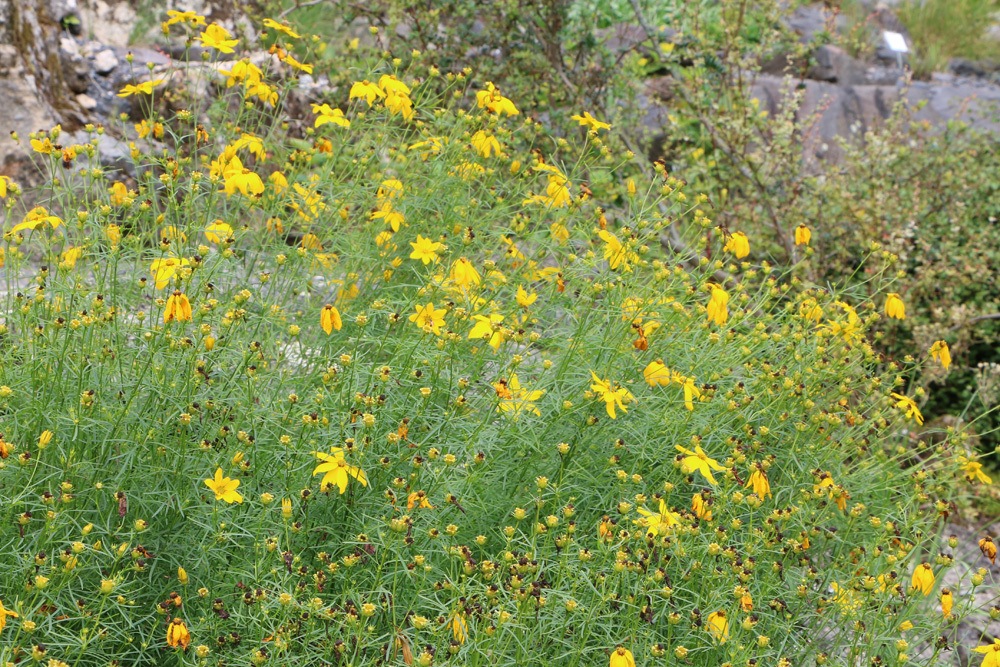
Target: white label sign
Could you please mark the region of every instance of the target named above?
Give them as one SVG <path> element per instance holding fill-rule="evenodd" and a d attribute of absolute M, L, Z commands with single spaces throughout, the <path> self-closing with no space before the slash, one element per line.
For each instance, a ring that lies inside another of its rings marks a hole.
<path fill-rule="evenodd" d="M 886 43 L 890 50 L 899 53 L 907 53 L 909 50 L 904 37 L 901 33 L 890 31 L 884 31 L 883 35 Z"/>

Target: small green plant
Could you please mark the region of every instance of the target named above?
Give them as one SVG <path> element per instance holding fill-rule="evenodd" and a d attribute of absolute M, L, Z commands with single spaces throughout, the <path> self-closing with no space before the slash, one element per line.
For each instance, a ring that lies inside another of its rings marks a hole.
<path fill-rule="evenodd" d="M 1000 58 L 1000 42 L 988 38 L 986 31 L 1000 9 L 1000 4 L 995 0 L 905 0 L 896 9 L 900 21 L 905 25 L 913 40 L 916 60 L 914 69 L 926 73 L 944 70 L 952 58 L 964 58 L 976 60 Z"/>

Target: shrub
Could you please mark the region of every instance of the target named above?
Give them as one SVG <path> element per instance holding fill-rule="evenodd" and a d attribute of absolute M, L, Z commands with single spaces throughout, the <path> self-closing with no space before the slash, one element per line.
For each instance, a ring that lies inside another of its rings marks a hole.
<path fill-rule="evenodd" d="M 902 662 L 918 654 L 932 662 L 949 643 L 941 638 L 969 609 L 983 572 L 960 573 L 952 610 L 941 615 L 939 582 L 953 559 L 935 532 L 979 471 L 958 430 L 938 443 L 905 444 L 898 435 L 921 415 L 900 389 L 911 362 L 881 364 L 867 337 L 885 309 L 892 255 L 867 257 L 877 291 L 819 289 L 767 264 L 740 261 L 744 244 L 718 238 L 703 196 L 660 168 L 648 178 L 621 177 L 632 156 L 610 146 L 599 120 L 577 111 L 587 130 L 578 142 L 553 137 L 495 86 L 462 71 L 443 74 L 419 54 L 409 65 L 391 59 L 302 115 L 289 115 L 300 54 L 289 28 L 272 24 L 283 47 L 261 72 L 248 59 L 223 65 L 215 102 L 178 86 L 214 69 L 136 83 L 142 115 L 121 129 L 133 136 L 134 182 L 100 168 L 92 140 L 66 145 L 58 129 L 31 137 L 31 147 L 52 184 L 29 210 L 5 180 L 5 320 L 0 358 L 2 563 L 0 661 L 34 658 L 53 665 L 278 663 L 339 664 L 625 664 L 680 660 L 694 664 Z M 237 46 L 190 15 L 176 21 L 220 50 Z M 660 236 L 673 234 L 676 247 L 713 243 L 715 260 L 663 249 Z M 156 104 L 169 78 L 172 109 Z"/>

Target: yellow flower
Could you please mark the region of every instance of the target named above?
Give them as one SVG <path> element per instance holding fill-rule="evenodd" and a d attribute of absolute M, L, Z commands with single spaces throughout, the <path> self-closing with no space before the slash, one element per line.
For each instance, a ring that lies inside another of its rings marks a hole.
<path fill-rule="evenodd" d="M 161 239 L 166 239 L 172 241 L 178 241 L 185 242 L 187 238 L 186 234 L 180 229 L 177 227 L 172 225 L 168 225 L 161 230 Z"/>
<path fill-rule="evenodd" d="M 995 564 L 995 560 L 997 555 L 998 549 L 996 544 L 990 536 L 985 536 L 979 540 L 978 545 L 984 556 L 990 560 L 991 564 Z"/>
<path fill-rule="evenodd" d="M 593 382 L 590 387 L 597 397 L 604 401 L 606 406 L 606 411 L 611 419 L 616 419 L 616 407 L 621 409 L 622 413 L 628 413 L 625 404 L 634 400 L 633 396 L 626 388 L 616 385 L 609 380 L 602 380 L 591 370 L 591 374 Z"/>
<path fill-rule="evenodd" d="M 550 233 L 553 239 L 557 241 L 561 246 L 570 238 L 570 231 L 563 223 L 555 222 L 550 225 Z"/>
<path fill-rule="evenodd" d="M 605 230 L 599 230 L 598 235 L 605 243 L 603 256 L 608 262 L 611 269 L 615 270 L 621 267 L 624 272 L 630 272 L 631 268 L 628 262 L 637 259 L 636 255 L 628 251 L 615 235 Z"/>
<path fill-rule="evenodd" d="M 256 97 L 263 102 L 275 105 L 278 99 L 278 93 L 268 85 L 258 81 L 259 82 L 248 82 L 246 90 L 248 97 Z"/>
<path fill-rule="evenodd" d="M 155 80 L 146 81 L 136 85 L 130 84 L 124 86 L 120 91 L 117 96 L 122 98 L 140 94 L 152 95 L 153 89 L 163 83 L 165 79 L 157 79 Z"/>
<path fill-rule="evenodd" d="M 455 641 L 463 645 L 468 635 L 468 627 L 466 621 L 460 613 L 456 612 L 453 616 L 449 624 Z"/>
<path fill-rule="evenodd" d="M 810 229 L 803 224 L 801 224 L 795 228 L 794 235 L 795 245 L 809 245 L 812 233 Z"/>
<path fill-rule="evenodd" d="M 635 659 L 631 651 L 621 646 L 619 646 L 611 653 L 609 667 L 636 667 Z"/>
<path fill-rule="evenodd" d="M 409 258 L 421 261 L 425 265 L 433 262 L 436 263 L 439 259 L 438 252 L 447 248 L 444 244 L 422 236 L 418 234 L 416 241 L 409 244 L 414 248 Z"/>
<path fill-rule="evenodd" d="M 263 76 L 263 72 L 255 65 L 247 59 L 242 59 L 234 63 L 231 70 L 220 69 L 219 73 L 227 77 L 227 88 L 232 87 L 238 83 L 245 83 L 249 86 L 254 86 L 261 83 Z"/>
<path fill-rule="evenodd" d="M 968 482 L 976 481 L 988 485 L 992 483 L 992 479 L 982 470 L 982 464 L 977 461 L 971 461 L 960 456 L 960 463 L 962 464 L 965 476 Z"/>
<path fill-rule="evenodd" d="M 338 487 L 341 495 L 345 493 L 351 476 L 366 488 L 368 484 L 367 476 L 361 468 L 348 464 L 340 447 L 332 447 L 329 454 L 321 452 L 313 452 L 314 456 L 323 462 L 314 469 L 313 475 L 323 474 L 320 485 L 324 490 L 334 485 Z"/>
<path fill-rule="evenodd" d="M 927 563 L 922 563 L 915 568 L 911 578 L 911 587 L 919 591 L 925 596 L 929 596 L 932 591 L 935 583 L 935 576 L 931 566 Z"/>
<path fill-rule="evenodd" d="M 372 212 L 370 217 L 372 220 L 381 219 L 391 228 L 393 232 L 397 232 L 405 220 L 402 213 L 394 209 L 391 201 L 387 200 L 381 204 L 379 208 Z"/>
<path fill-rule="evenodd" d="M 385 107 L 392 113 L 402 115 L 405 120 L 410 120 L 414 114 L 412 100 L 407 95 L 400 93 L 390 91 L 386 96 L 384 103 Z"/>
<path fill-rule="evenodd" d="M 321 311 L 320 322 L 323 329 L 329 336 L 333 330 L 342 330 L 342 320 L 341 315 L 336 307 L 327 303 Z"/>
<path fill-rule="evenodd" d="M 223 191 L 228 195 L 234 194 L 238 191 L 247 197 L 256 197 L 262 194 L 264 190 L 264 185 L 259 175 L 244 167 L 239 157 L 234 155 L 228 162 L 223 170 L 224 186 Z"/>
<path fill-rule="evenodd" d="M 671 371 L 663 364 L 662 360 L 658 359 L 647 365 L 643 371 L 643 375 L 644 379 L 650 387 L 660 386 L 664 387 L 669 385 L 671 381 Z"/>
<path fill-rule="evenodd" d="M 61 257 L 60 266 L 64 268 L 71 269 L 75 266 L 77 260 L 82 257 L 84 248 L 80 246 L 68 248 L 61 253 Z"/>
<path fill-rule="evenodd" d="M 171 279 L 177 272 L 181 268 L 189 265 L 189 261 L 183 258 L 169 257 L 155 260 L 151 263 L 150 270 L 154 277 L 156 289 L 161 289 L 167 286 Z"/>
<path fill-rule="evenodd" d="M 753 492 L 762 500 L 771 495 L 772 495 L 769 481 L 765 471 L 761 467 L 757 466 L 750 475 L 749 479 L 745 486 L 748 488 L 753 488 Z"/>
<path fill-rule="evenodd" d="M 930 348 L 929 352 L 933 359 L 939 360 L 943 368 L 947 370 L 950 366 L 952 361 L 949 346 L 944 340 L 939 340 L 934 342 Z"/>
<path fill-rule="evenodd" d="M 129 193 L 123 182 L 114 182 L 109 190 L 109 201 L 112 206 L 120 206 L 125 204 Z"/>
<path fill-rule="evenodd" d="M 505 236 L 500 239 L 506 246 L 505 253 L 506 257 L 517 262 L 526 259 L 525 255 L 520 251 L 515 243 L 508 237 Z"/>
<path fill-rule="evenodd" d="M 300 240 L 300 247 L 310 250 L 322 251 L 324 248 L 322 243 L 318 236 L 312 233 L 305 233 Z"/>
<path fill-rule="evenodd" d="M 535 292 L 528 293 L 523 287 L 519 285 L 516 292 L 515 297 L 516 302 L 523 308 L 528 308 L 537 300 L 538 296 Z"/>
<path fill-rule="evenodd" d="M 193 26 L 206 26 L 205 17 L 198 14 L 194 11 L 187 11 L 167 10 L 168 20 L 161 25 L 168 27 L 180 23 L 188 23 Z"/>
<path fill-rule="evenodd" d="M 831 582 L 830 587 L 834 594 L 833 602 L 839 605 L 844 612 L 852 614 L 862 608 L 863 602 L 855 593 L 851 588 L 843 586 L 837 582 Z"/>
<path fill-rule="evenodd" d="M 173 320 L 180 322 L 192 320 L 192 310 L 187 296 L 178 290 L 175 290 L 171 296 L 167 299 L 164 311 L 164 323 L 168 323 Z"/>
<path fill-rule="evenodd" d="M 711 296 L 707 308 L 708 320 L 718 325 L 724 325 L 728 319 L 728 310 L 727 306 L 729 299 L 729 295 L 719 285 L 711 284 Z"/>
<path fill-rule="evenodd" d="M 178 566 L 177 570 L 177 574 L 178 582 L 182 585 L 187 585 L 189 582 L 189 577 L 187 572 L 182 566 Z"/>
<path fill-rule="evenodd" d="M 724 246 L 723 250 L 734 254 L 738 260 L 747 256 L 750 251 L 749 240 L 745 233 L 741 232 L 735 232 L 729 236 Z"/>
<path fill-rule="evenodd" d="M 697 493 L 692 498 L 692 511 L 694 512 L 695 516 L 704 521 L 711 522 L 713 517 L 709 502 L 702 493 Z"/>
<path fill-rule="evenodd" d="M 280 33 L 282 33 L 294 39 L 298 39 L 302 36 L 293 30 L 293 29 L 286 25 L 269 18 L 265 18 L 262 23 L 266 27 L 274 30 Z"/>
<path fill-rule="evenodd" d="M 832 334 L 841 336 L 846 342 L 852 342 L 860 337 L 863 329 L 863 324 L 853 307 L 843 302 L 839 301 L 835 303 L 843 310 L 847 317 L 846 322 L 842 320 L 832 320 L 826 329 Z"/>
<path fill-rule="evenodd" d="M 350 127 L 350 122 L 339 108 L 333 108 L 328 104 L 312 104 L 312 112 L 317 115 L 314 123 L 314 127 L 319 127 L 326 124 L 331 123 L 345 128 Z"/>
<path fill-rule="evenodd" d="M 669 511 L 664 500 L 660 499 L 657 513 L 652 512 L 642 507 L 638 507 L 637 512 L 644 517 L 634 522 L 647 528 L 646 532 L 647 536 L 667 535 L 673 527 L 680 524 L 680 518 L 677 513 Z"/>
<path fill-rule="evenodd" d="M 442 151 L 444 139 L 441 137 L 430 137 L 425 140 L 416 142 L 408 147 L 408 150 L 424 150 L 420 155 L 422 160 L 427 160 L 429 156 L 438 154 Z"/>
<path fill-rule="evenodd" d="M 978 647 L 973 650 L 977 653 L 984 654 L 984 658 L 979 667 L 1000 667 L 1000 638 L 995 638 L 992 644 Z"/>
<path fill-rule="evenodd" d="M 388 95 L 393 93 L 407 96 L 411 93 L 411 89 L 403 82 L 391 74 L 384 74 L 379 78 L 378 86 Z"/>
<path fill-rule="evenodd" d="M 264 160 L 266 157 L 266 153 L 263 140 L 261 138 L 249 133 L 243 133 L 227 150 L 227 154 L 230 155 L 241 149 L 245 148 L 259 160 Z"/>
<path fill-rule="evenodd" d="M 215 23 L 208 25 L 198 38 L 203 48 L 211 48 L 217 50 L 221 53 L 226 54 L 234 52 L 234 48 L 238 43 L 239 39 L 230 39 L 231 33 L 223 27 Z"/>
<path fill-rule="evenodd" d="M 42 139 L 31 139 L 30 144 L 35 152 L 41 154 L 50 155 L 55 151 L 55 147 L 47 136 Z"/>
<path fill-rule="evenodd" d="M 503 96 L 498 88 L 491 82 L 487 82 L 485 89 L 477 92 L 476 95 L 478 108 L 485 108 L 490 112 L 499 115 L 505 114 L 511 116 L 519 114 L 518 110 L 511 100 Z"/>
<path fill-rule="evenodd" d="M 720 644 L 724 644 L 729 639 L 729 624 L 724 610 L 710 613 L 707 618 L 707 629 L 710 633 Z"/>
<path fill-rule="evenodd" d="M 268 178 L 268 180 L 272 185 L 276 194 L 279 194 L 288 189 L 289 185 L 288 181 L 284 174 L 280 171 L 274 171 Z"/>
<path fill-rule="evenodd" d="M 11 190 L 16 192 L 16 186 L 13 182 L 8 176 L 4 175 L 0 175 L 0 199 L 6 198 L 8 191 L 8 185 L 12 185 Z"/>
<path fill-rule="evenodd" d="M 726 471 L 726 468 L 721 465 L 715 460 L 709 457 L 700 446 L 696 444 L 694 452 L 679 445 L 674 447 L 684 455 L 680 460 L 681 470 L 686 474 L 692 474 L 698 471 L 711 485 L 716 485 L 717 481 L 712 474 L 712 470 L 720 472 Z"/>
<path fill-rule="evenodd" d="M 26 229 L 35 230 L 47 224 L 54 230 L 64 223 L 59 217 L 49 214 L 47 210 L 42 205 L 34 208 L 25 215 L 24 219 L 10 230 L 10 234 L 16 234 Z"/>
<path fill-rule="evenodd" d="M 367 80 L 362 81 L 353 83 L 349 93 L 349 99 L 355 99 L 357 98 L 364 99 L 370 108 L 376 100 L 384 98 L 387 94 L 377 85 Z"/>
<path fill-rule="evenodd" d="M 505 316 L 498 314 L 492 314 L 487 317 L 479 315 L 474 316 L 476 323 L 468 336 L 469 340 L 478 339 L 489 338 L 489 344 L 494 350 L 498 349 L 505 339 L 503 327 L 501 325 Z"/>
<path fill-rule="evenodd" d="M 240 486 L 240 481 L 235 479 L 225 478 L 220 466 L 215 473 L 214 478 L 205 479 L 204 483 L 215 495 L 216 501 L 223 501 L 230 504 L 234 503 L 242 503 L 244 497 L 235 490 Z"/>
<path fill-rule="evenodd" d="M 895 406 L 899 409 L 906 411 L 906 417 L 913 419 L 920 425 L 925 421 L 916 403 L 910 398 L 899 393 L 891 392 L 891 396 L 897 400 Z"/>
<path fill-rule="evenodd" d="M 407 509 L 412 509 L 416 508 L 421 509 L 427 508 L 428 509 L 434 509 L 434 506 L 432 505 L 427 497 L 426 492 L 422 491 L 416 491 L 408 494 L 407 501 Z"/>
<path fill-rule="evenodd" d="M 822 319 L 823 313 L 823 309 L 814 298 L 808 298 L 803 300 L 799 307 L 799 316 L 807 320 L 818 322 Z"/>
<path fill-rule="evenodd" d="M 819 482 L 814 485 L 814 493 L 822 495 L 825 492 L 829 499 L 834 500 L 839 510 L 846 511 L 846 503 L 850 495 L 842 486 L 835 484 L 833 479 L 829 473 L 824 472 L 819 475 Z"/>
<path fill-rule="evenodd" d="M 225 242 L 233 236 L 234 230 L 230 225 L 220 220 L 216 221 L 208 225 L 205 230 L 206 238 L 212 243 L 219 244 Z"/>
<path fill-rule="evenodd" d="M 8 617 L 18 618 L 20 616 L 18 614 L 12 611 L 5 608 L 2 601 L 0 601 L 0 631 L 2 631 L 6 625 Z"/>
<path fill-rule="evenodd" d="M 376 198 L 380 200 L 389 200 L 396 199 L 402 196 L 404 192 L 404 184 L 399 180 L 394 178 L 383 181 L 376 192 Z"/>
<path fill-rule="evenodd" d="M 425 306 L 415 305 L 416 313 L 409 315 L 409 321 L 414 323 L 423 330 L 428 331 L 436 335 L 440 335 L 441 329 L 445 322 L 444 317 L 446 313 L 446 309 L 435 310 L 432 302 L 428 302 Z"/>
<path fill-rule="evenodd" d="M 885 312 L 888 317 L 902 320 L 905 319 L 905 305 L 898 293 L 889 293 L 886 298 L 885 307 Z"/>
<path fill-rule="evenodd" d="M 280 59 L 283 63 L 287 64 L 295 69 L 307 74 L 313 74 L 313 65 L 300 62 L 296 59 L 288 52 L 284 52 L 280 57 Z"/>
<path fill-rule="evenodd" d="M 612 126 L 608 123 L 602 122 L 593 117 L 589 112 L 585 111 L 582 115 L 575 115 L 571 116 L 571 119 L 577 121 L 582 126 L 588 127 L 588 129 L 596 132 L 597 131 L 602 129 L 609 130 Z"/>
<path fill-rule="evenodd" d="M 495 154 L 499 156 L 502 152 L 502 146 L 494 135 L 493 135 L 480 130 L 471 136 L 471 143 L 474 150 L 484 158 L 488 158 Z"/>
<path fill-rule="evenodd" d="M 940 598 L 942 613 L 945 619 L 950 619 L 954 601 L 952 592 L 947 588 L 942 589 Z"/>
<path fill-rule="evenodd" d="M 694 377 L 683 377 L 683 385 L 685 408 L 690 411 L 694 410 L 693 401 L 694 398 L 700 398 L 701 394 L 700 390 L 696 386 Z"/>
<path fill-rule="evenodd" d="M 520 385 L 519 379 L 516 373 L 512 373 L 509 380 L 501 379 L 493 385 L 497 395 L 500 399 L 499 406 L 502 412 L 511 412 L 515 417 L 522 412 L 527 411 L 540 417 L 540 412 L 534 402 L 540 399 L 544 394 L 545 390 L 527 390 Z"/>
<path fill-rule="evenodd" d="M 187 649 L 190 643 L 190 634 L 183 620 L 175 616 L 169 623 L 167 629 L 166 640 L 169 647 Z"/>
<path fill-rule="evenodd" d="M 479 286 L 481 282 L 481 276 L 472 263 L 466 257 L 461 257 L 453 263 L 450 269 L 449 276 L 450 281 L 465 292 L 473 285 Z"/>

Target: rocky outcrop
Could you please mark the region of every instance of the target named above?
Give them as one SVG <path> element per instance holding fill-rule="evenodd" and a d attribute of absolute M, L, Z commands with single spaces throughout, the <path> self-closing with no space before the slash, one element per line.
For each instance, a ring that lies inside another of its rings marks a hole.
<path fill-rule="evenodd" d="M 961 121 L 979 130 L 1000 134 L 1000 63 L 964 60 L 953 62 L 949 73 L 936 73 L 927 81 L 912 81 L 905 67 L 901 69 L 894 53 L 879 50 L 867 61 L 862 61 L 836 45 L 821 43 L 809 50 L 808 57 L 779 53 L 760 63 L 759 71 L 750 76 L 744 73 L 743 81 L 750 80 L 750 94 L 773 116 L 792 107 L 799 126 L 807 165 L 839 161 L 843 153 L 843 142 L 863 141 L 866 132 L 882 125 L 900 104 L 906 104 L 914 121 L 925 121 L 932 127 L 944 127 L 949 121 Z M 827 4 L 816 3 L 797 7 L 785 18 L 785 25 L 804 45 L 812 44 L 822 36 L 843 33 L 847 27 L 844 16 Z M 654 137 L 650 150 L 651 157 L 661 157 L 664 119 L 670 106 L 675 103 L 672 76 L 666 75 L 649 78 L 639 101 L 648 135 Z M 911 41 L 904 28 L 885 4 L 872 4 L 870 19 L 874 30 L 895 30 Z"/>
<path fill-rule="evenodd" d="M 25 161 L 11 133 L 25 137 L 29 133 L 42 128 L 48 128 L 58 121 L 77 126 L 83 120 L 75 96 L 81 89 L 81 79 L 85 74 L 82 62 L 71 53 L 64 55 L 61 40 L 68 17 L 73 15 L 69 0 L 0 0 L 0 98 L 6 102 L 0 134 L 0 172 L 22 180 L 30 166 Z"/>
<path fill-rule="evenodd" d="M 104 123 L 121 112 L 130 110 L 129 102 L 116 96 L 122 86 L 148 75 L 147 62 L 163 72 L 172 61 L 161 49 L 128 46 L 136 36 L 153 45 L 163 38 L 158 22 L 148 25 L 139 21 L 140 0 L 0 0 L 0 97 L 6 106 L 0 117 L 0 172 L 24 186 L 36 185 L 41 177 L 24 148 L 30 133 L 60 124 L 69 138 L 87 122 Z M 186 0 L 183 4 L 170 0 L 157 7 L 163 19 L 169 9 L 195 10 L 242 38 L 245 45 L 253 44 L 257 35 L 236 0 Z M 123 145 L 109 133 L 101 136 L 100 156 L 107 156 L 109 166 L 122 164 Z"/>
<path fill-rule="evenodd" d="M 752 95 L 761 101 L 762 107 L 775 114 L 790 102 L 798 104 L 796 118 L 810 129 L 804 135 L 804 150 L 808 157 L 835 162 L 841 156 L 840 140 L 860 140 L 868 130 L 876 128 L 889 117 L 898 103 L 905 102 L 912 111 L 911 117 L 916 121 L 926 121 L 934 126 L 942 126 L 952 120 L 964 121 L 976 129 L 1000 133 L 1000 87 L 979 79 L 941 74 L 928 81 L 917 81 L 887 85 L 867 83 L 845 85 L 837 82 L 804 79 L 796 80 L 770 75 L 759 76 L 752 88 Z"/>

